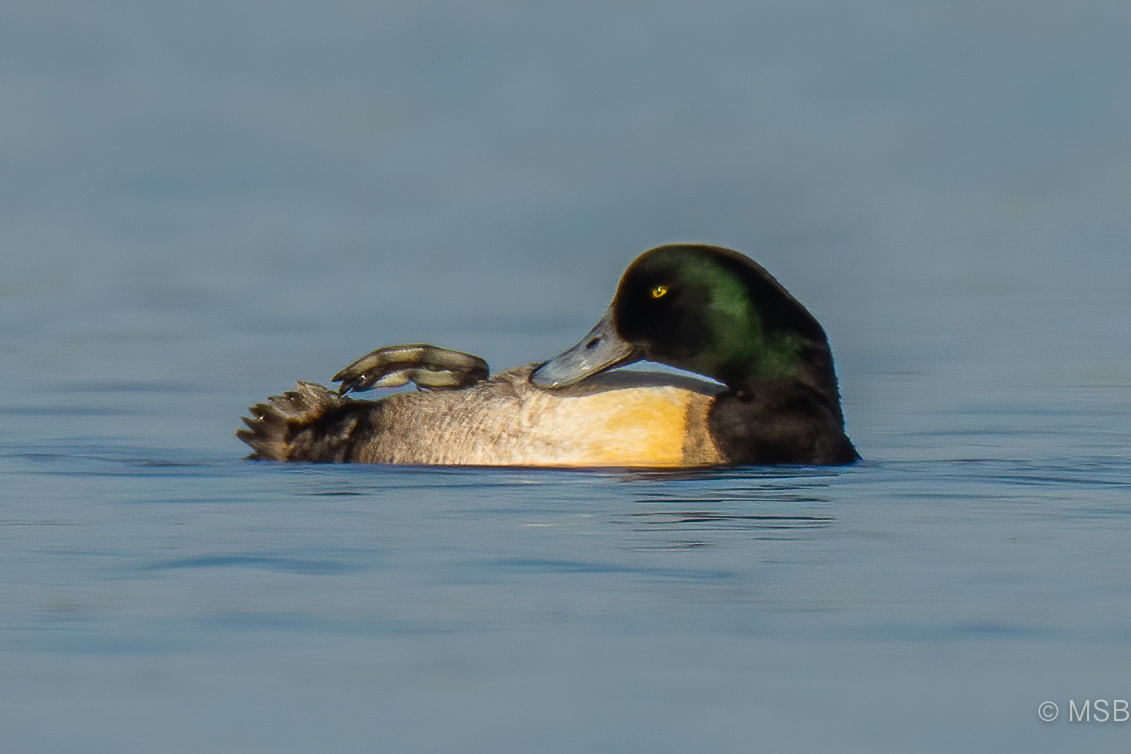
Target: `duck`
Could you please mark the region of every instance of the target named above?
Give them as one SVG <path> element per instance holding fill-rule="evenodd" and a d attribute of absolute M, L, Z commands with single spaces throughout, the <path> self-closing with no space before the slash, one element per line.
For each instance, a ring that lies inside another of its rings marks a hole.
<path fill-rule="evenodd" d="M 291 390 L 252 406 L 236 436 L 253 450 L 247 458 L 259 460 L 459 466 L 675 468 L 762 465 L 845 465 L 861 459 L 848 435 L 828 336 L 816 318 L 763 267 L 737 250 L 702 244 L 670 244 L 647 250 L 628 266 L 604 315 L 577 344 L 545 362 L 526 364 L 491 376 L 487 362 L 478 356 L 427 344 L 388 345 L 359 358 L 333 377 L 337 390 L 302 380 Z M 411 383 L 419 389 L 371 400 L 357 399 L 357 393 Z M 673 367 L 682 374 L 620 369 L 640 360 Z"/>

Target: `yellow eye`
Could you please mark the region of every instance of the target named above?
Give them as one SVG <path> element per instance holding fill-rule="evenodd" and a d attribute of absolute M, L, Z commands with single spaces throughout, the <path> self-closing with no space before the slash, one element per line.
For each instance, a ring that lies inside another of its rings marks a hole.
<path fill-rule="evenodd" d="M 668 287 L 664 285 L 656 285 L 651 291 L 651 296 L 654 300 L 662 297 L 668 293 Z"/>

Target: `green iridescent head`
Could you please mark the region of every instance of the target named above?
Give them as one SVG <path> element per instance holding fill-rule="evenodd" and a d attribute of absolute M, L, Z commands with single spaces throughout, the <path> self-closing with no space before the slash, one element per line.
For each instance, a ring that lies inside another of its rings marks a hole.
<path fill-rule="evenodd" d="M 606 315 L 578 345 L 537 369 L 532 378 L 535 384 L 548 387 L 566 386 L 609 368 L 643 359 L 695 372 L 737 389 L 760 380 L 787 379 L 806 380 L 814 354 L 828 353 L 827 337 L 817 320 L 762 267 L 740 253 L 720 247 L 691 244 L 662 246 L 644 253 L 627 269 Z"/>

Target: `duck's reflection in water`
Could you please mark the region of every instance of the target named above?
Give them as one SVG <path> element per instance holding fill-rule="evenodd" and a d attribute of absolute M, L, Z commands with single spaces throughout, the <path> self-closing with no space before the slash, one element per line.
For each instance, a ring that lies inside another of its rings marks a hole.
<path fill-rule="evenodd" d="M 810 538 L 814 530 L 827 529 L 836 523 L 829 486 L 837 471 L 803 469 L 775 470 L 712 472 L 648 473 L 635 475 L 635 481 L 643 485 L 630 510 L 614 517 L 614 522 L 624 527 L 634 535 L 634 549 L 680 549 L 712 546 L 735 538 L 785 540 Z"/>

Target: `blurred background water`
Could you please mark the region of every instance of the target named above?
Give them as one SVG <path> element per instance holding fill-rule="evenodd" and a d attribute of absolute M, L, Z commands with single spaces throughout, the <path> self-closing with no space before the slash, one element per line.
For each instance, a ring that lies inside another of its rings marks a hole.
<path fill-rule="evenodd" d="M 23 752 L 554 751 L 1127 751 L 1131 724 L 1067 722 L 1069 700 L 1131 698 L 1129 345 L 1126 314 L 1131 300 L 1131 6 L 1117 0 L 948 2 L 583 2 L 553 6 L 508 2 L 87 2 L 11 0 L 0 7 L 0 723 L 7 749 Z M 821 319 L 834 344 L 851 435 L 867 460 L 848 469 L 745 469 L 685 474 L 396 469 L 248 464 L 232 433 L 244 408 L 303 379 L 320 381 L 380 344 L 427 341 L 483 355 L 497 369 L 546 358 L 575 342 L 603 311 L 627 262 L 651 245 L 693 240 L 735 247 L 760 261 Z M 1043 700 L 1061 706 L 1055 723 L 1036 717 Z"/>

